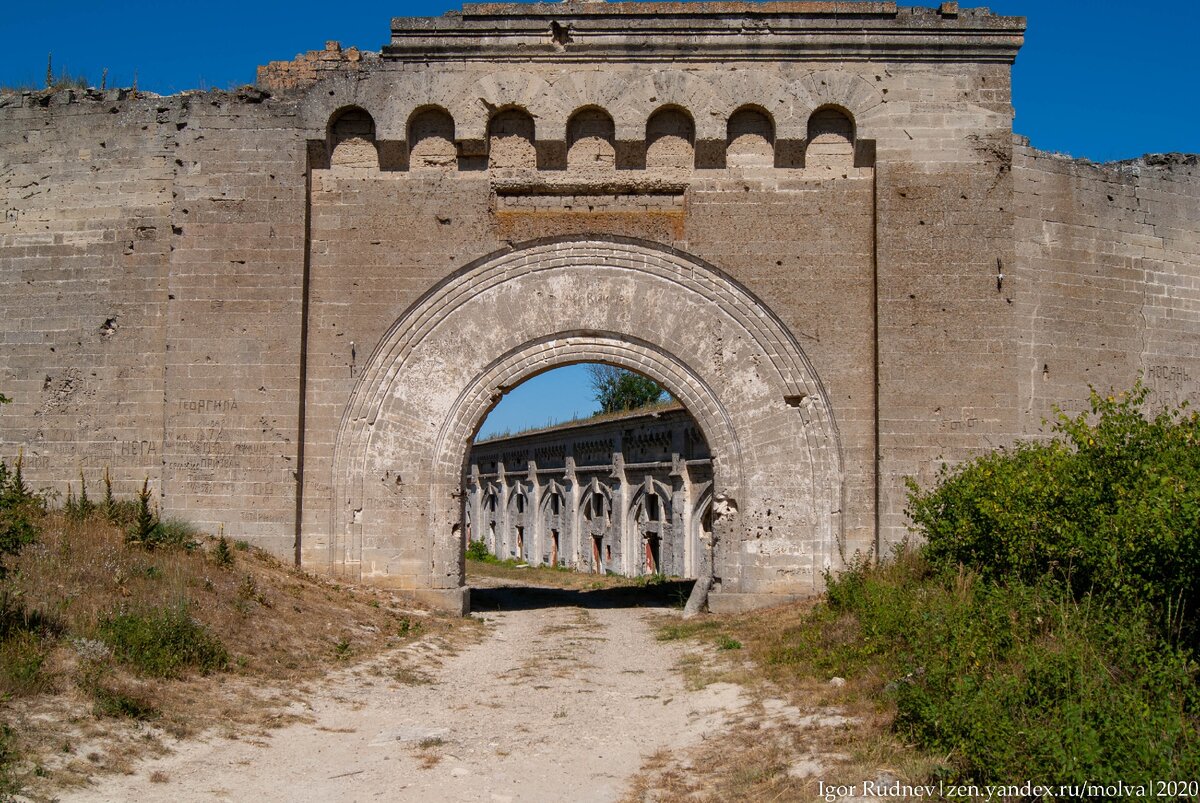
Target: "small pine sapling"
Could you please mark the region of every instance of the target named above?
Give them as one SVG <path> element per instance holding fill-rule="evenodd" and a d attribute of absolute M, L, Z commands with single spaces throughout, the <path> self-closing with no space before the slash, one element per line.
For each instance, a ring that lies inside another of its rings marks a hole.
<path fill-rule="evenodd" d="M 80 485 L 80 494 L 77 501 L 77 514 L 79 519 L 86 520 L 91 516 L 95 509 L 95 505 L 88 496 L 86 486 L 86 481 L 82 469 L 79 471 Z"/>
<path fill-rule="evenodd" d="M 22 472 L 23 458 L 23 449 L 17 453 L 18 455 L 11 478 L 5 491 L 5 503 L 12 505 L 32 501 L 34 496 L 24 481 Z"/>
<path fill-rule="evenodd" d="M 112 484 L 109 469 L 106 465 L 104 473 L 104 479 L 105 493 L 102 508 L 103 513 L 107 521 L 111 523 L 115 523 L 117 507 L 115 498 L 112 491 Z"/>
<path fill-rule="evenodd" d="M 136 517 L 127 534 L 127 542 L 139 545 L 149 549 L 154 547 L 159 523 L 155 514 L 152 510 L 150 504 L 149 478 L 146 477 L 138 497 L 138 508 Z"/>
<path fill-rule="evenodd" d="M 223 525 L 220 525 L 218 538 L 213 550 L 212 556 L 215 563 L 219 566 L 225 568 L 232 566 L 234 561 L 233 551 L 224 533 Z"/>
<path fill-rule="evenodd" d="M 63 509 L 66 516 L 72 520 L 79 520 L 79 510 L 75 498 L 72 484 L 68 482 L 66 496 Z"/>

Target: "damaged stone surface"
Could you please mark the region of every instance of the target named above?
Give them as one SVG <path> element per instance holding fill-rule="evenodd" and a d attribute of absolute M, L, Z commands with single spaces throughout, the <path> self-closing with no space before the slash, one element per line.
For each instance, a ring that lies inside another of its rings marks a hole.
<path fill-rule="evenodd" d="M 510 386 L 556 365 L 596 360 L 637 370 L 661 382 L 688 408 L 710 449 L 715 516 L 713 607 L 731 611 L 813 593 L 856 553 L 883 553 L 906 535 L 904 477 L 928 483 L 939 466 L 1033 435 L 1056 403 L 1082 410 L 1090 386 L 1125 388 L 1140 376 L 1166 401 L 1196 400 L 1200 389 L 1200 171 L 1192 155 L 1160 155 L 1104 166 L 1040 152 L 1013 138 L 1010 75 L 1025 23 L 947 2 L 937 9 L 837 3 L 475 4 L 441 18 L 392 20 L 392 40 L 378 55 L 332 47 L 263 69 L 257 88 L 159 97 L 123 90 L 0 95 L 0 389 L 16 401 L 1 412 L 0 457 L 23 455 L 27 478 L 53 490 L 110 470 L 118 494 L 133 495 L 148 475 L 166 513 L 234 534 L 313 569 L 391 586 L 461 610 L 462 550 L 467 528 L 468 446 L 484 414 Z"/>

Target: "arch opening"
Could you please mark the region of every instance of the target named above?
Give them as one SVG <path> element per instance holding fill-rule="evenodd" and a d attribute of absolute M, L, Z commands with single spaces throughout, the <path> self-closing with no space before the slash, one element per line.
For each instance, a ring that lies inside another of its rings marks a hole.
<path fill-rule="evenodd" d="M 770 603 L 819 590 L 822 572 L 839 565 L 842 499 L 840 443 L 825 389 L 793 336 L 760 300 L 721 271 L 686 254 L 643 241 L 594 236 L 537 241 L 483 258 L 439 283 L 394 323 L 362 371 L 344 413 L 332 454 L 332 498 L 327 555 L 336 572 L 404 590 L 446 607 L 467 606 L 463 585 L 465 529 L 487 530 L 480 516 L 464 516 L 463 481 L 469 474 L 468 449 L 486 415 L 504 393 L 525 380 L 559 366 L 590 362 L 617 366 L 653 378 L 689 411 L 711 452 L 713 497 L 710 529 L 698 518 L 696 531 L 712 533 L 713 597 L 726 606 Z M 537 515 L 541 505 L 530 501 L 523 513 Z M 524 303 L 529 298 L 554 298 L 553 304 Z"/>
<path fill-rule="evenodd" d="M 646 131 L 646 168 L 652 170 L 658 169 L 675 170 L 691 170 L 695 163 L 695 126 L 691 117 L 681 109 L 674 107 L 666 107 L 654 113 L 647 122 Z"/>
<path fill-rule="evenodd" d="M 616 166 L 615 125 L 612 117 L 605 110 L 595 107 L 586 107 L 575 112 L 567 123 L 567 167 L 577 169 L 599 171 L 613 170 Z"/>
<path fill-rule="evenodd" d="M 486 521 L 492 542 L 466 534 L 467 573 L 488 576 L 491 561 L 632 578 L 656 575 L 679 580 L 694 580 L 701 564 L 702 535 L 697 523 L 699 494 L 712 486 L 712 457 L 704 434 L 689 412 L 649 377 L 605 364 L 585 363 L 553 368 L 510 390 L 489 412 L 471 445 L 463 481 L 464 521 Z M 568 416 L 578 412 L 578 401 L 588 394 L 587 414 L 543 422 L 546 409 Z M 518 501 L 498 511 L 489 502 L 498 491 Z M 533 574 L 552 581 L 555 575 Z M 538 404 L 550 397 L 558 402 Z"/>
<path fill-rule="evenodd" d="M 809 117 L 805 158 L 805 167 L 837 169 L 853 166 L 855 153 L 855 136 L 854 123 L 851 117 L 841 109 L 829 106 L 818 109 Z"/>
<path fill-rule="evenodd" d="M 754 166 L 773 166 L 775 162 L 775 129 L 773 120 L 766 110 L 755 107 L 742 107 L 733 113 L 728 120 L 727 129 L 726 162 L 729 167 Z"/>

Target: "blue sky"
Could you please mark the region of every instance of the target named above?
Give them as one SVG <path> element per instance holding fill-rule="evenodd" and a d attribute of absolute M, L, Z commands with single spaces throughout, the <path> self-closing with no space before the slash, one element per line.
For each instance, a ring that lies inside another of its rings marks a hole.
<path fill-rule="evenodd" d="M 12 2 L 0 16 L 0 85 L 42 82 L 49 51 L 57 68 L 85 74 L 98 85 L 101 69 L 108 67 L 110 85 L 130 85 L 136 70 L 139 88 L 164 93 L 194 88 L 228 88 L 253 81 L 257 65 L 322 47 L 326 39 L 375 50 L 387 42 L 391 16 L 439 15 L 461 5 L 433 0 L 390 2 L 367 0 L 342 5 L 304 0 L 258 2 L 113 2 L 72 0 L 46 3 Z M 1144 4 L 1103 0 L 961 0 L 961 6 L 988 5 L 997 13 L 1028 17 L 1027 39 L 1013 71 L 1017 132 L 1030 136 L 1035 146 L 1102 161 L 1136 156 L 1148 151 L 1200 150 L 1200 107 L 1195 79 L 1198 71 L 1196 31 L 1200 23 L 1200 5 L 1191 0 L 1160 0 Z M 900 4 L 938 5 L 933 1 L 905 3 Z"/>
<path fill-rule="evenodd" d="M 504 396 L 482 425 L 478 438 L 484 438 L 496 433 L 513 432 L 530 427 L 557 423 L 593 413 L 598 410 L 584 365 L 575 365 L 551 370 L 532 378 L 518 386 Z"/>
<path fill-rule="evenodd" d="M 55 70 L 85 75 L 98 86 L 102 69 L 107 68 L 109 86 L 130 86 L 136 71 L 139 88 L 165 94 L 195 88 L 228 88 L 253 82 L 256 65 L 321 48 L 327 39 L 374 51 L 387 42 L 391 16 L 439 15 L 460 5 L 447 2 L 380 2 L 369 0 L 339 5 L 302 0 L 259 2 L 70 2 L 9 3 L 0 17 L 0 85 L 42 84 L 48 53 L 53 53 Z M 1196 31 L 1200 24 L 1200 5 L 1190 0 L 1163 0 L 1142 4 L 1104 0 L 961 0 L 962 7 L 988 5 L 995 13 L 1028 17 L 1027 39 L 1014 68 L 1015 131 L 1030 137 L 1034 146 L 1100 161 L 1134 157 L 1146 152 L 1200 151 L 1200 112 Z M 595 406 L 581 366 L 546 373 L 511 392 L 485 425 L 489 431 L 517 428 L 590 412 Z M 904 5 L 938 5 L 934 2 L 900 2 Z"/>

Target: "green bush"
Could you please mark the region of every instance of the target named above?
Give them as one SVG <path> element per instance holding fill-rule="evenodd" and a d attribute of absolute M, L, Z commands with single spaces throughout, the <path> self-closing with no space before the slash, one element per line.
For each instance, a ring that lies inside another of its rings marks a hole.
<path fill-rule="evenodd" d="M 1200 771 L 1200 693 L 1197 688 L 1198 667 L 1187 650 L 1166 643 L 1144 612 L 1127 606 L 1105 607 L 1095 598 L 1074 599 L 1060 583 L 995 583 L 972 574 L 932 566 L 915 554 L 879 569 L 860 566 L 829 583 L 829 603 L 812 615 L 815 628 L 841 631 L 821 660 L 823 672 L 853 676 L 873 666 L 892 681 L 885 687 L 897 706 L 895 726 L 906 738 L 944 758 L 950 778 L 999 783 L 1032 778 L 1058 783 L 1178 777 L 1195 778 Z M 805 661 L 819 635 L 808 635 L 770 657 L 774 662 Z"/>
<path fill-rule="evenodd" d="M 1200 645 L 1197 611 L 1200 601 L 1200 414 L 1169 408 L 1149 417 L 1142 412 L 1148 392 L 1139 386 L 1129 393 L 1104 398 L 1092 392 L 1090 412 L 1073 418 L 1060 414 L 1051 442 L 1018 444 L 1014 449 L 983 456 L 954 469 L 942 469 L 936 488 L 924 492 L 910 483 L 909 512 L 916 530 L 924 536 L 928 560 L 939 566 L 965 565 L 990 580 L 1035 583 L 1050 578 L 1066 587 L 1077 601 L 1092 593 L 1109 603 L 1136 607 L 1148 603 L 1164 633 L 1181 636 L 1194 647 Z"/>
<path fill-rule="evenodd" d="M 7 588 L 0 592 L 0 696 L 20 696 L 36 693 L 48 687 L 51 678 L 42 670 L 55 636 L 59 635 L 62 629 L 59 624 L 39 611 L 27 609 Z"/>
<path fill-rule="evenodd" d="M 923 491 L 910 482 L 909 515 L 925 544 L 877 567 L 862 559 L 828 584 L 827 600 L 767 658 L 767 663 L 803 665 L 818 673 L 886 679 L 886 692 L 896 707 L 895 728 L 908 740 L 941 758 L 948 778 L 993 783 L 1040 779 L 1038 783 L 1127 782 L 1200 777 L 1200 672 L 1195 611 L 1200 601 L 1200 417 L 1182 408 L 1144 414 L 1148 393 L 1140 387 L 1114 398 L 1092 395 L 1088 414 L 1058 417 L 1050 441 L 1020 444 L 941 472 L 936 487 Z"/>
<path fill-rule="evenodd" d="M 138 496 L 136 511 L 134 519 L 126 529 L 126 542 L 131 544 L 144 546 L 148 548 L 153 548 L 153 533 L 158 523 L 157 517 L 150 504 L 151 493 L 149 487 L 149 477 L 146 477 Z"/>
<path fill-rule="evenodd" d="M 214 546 L 212 552 L 212 560 L 219 566 L 226 569 L 234 564 L 234 554 L 225 535 L 221 535 Z"/>
<path fill-rule="evenodd" d="M 481 540 L 470 541 L 466 550 L 466 555 L 467 559 L 486 562 L 493 557 L 487 547 L 486 543 Z"/>
<path fill-rule="evenodd" d="M 99 627 L 99 636 L 112 647 L 114 656 L 144 674 L 157 677 L 179 677 L 191 670 L 206 674 L 227 668 L 229 656 L 221 642 L 188 614 L 186 606 L 181 605 L 173 608 L 150 612 L 129 612 L 116 614 L 105 619 Z"/>
<path fill-rule="evenodd" d="M 0 693 L 7 697 L 32 694 L 44 690 L 50 680 L 43 671 L 43 666 L 49 651 L 44 639 L 37 633 L 25 630 L 12 633 L 0 643 Z"/>
<path fill-rule="evenodd" d="M 10 800 L 23 791 L 23 785 L 17 775 L 16 770 L 20 755 L 17 745 L 16 732 L 6 723 L 0 723 L 0 800 Z"/>
<path fill-rule="evenodd" d="M 200 544 L 199 540 L 200 532 L 189 522 L 174 518 L 160 520 L 151 535 L 154 545 L 158 547 L 179 548 L 190 550 L 196 549 Z"/>
<path fill-rule="evenodd" d="M 68 518 L 74 521 L 86 521 L 96 512 L 97 506 L 90 498 L 87 491 L 86 479 L 81 469 L 79 473 L 80 487 L 79 497 L 75 497 L 71 485 L 68 485 L 67 497 L 64 506 L 63 511 Z"/>

